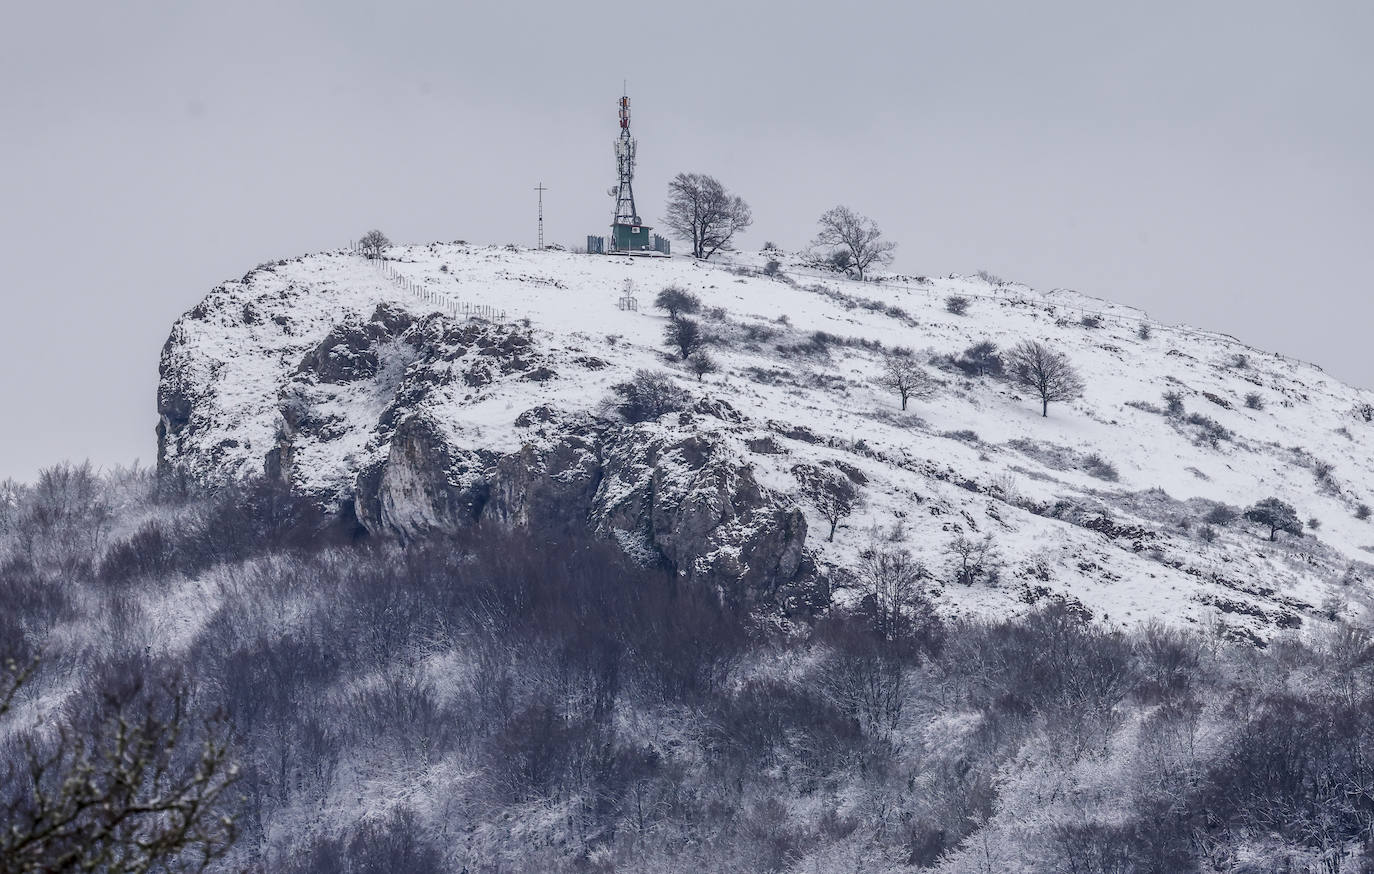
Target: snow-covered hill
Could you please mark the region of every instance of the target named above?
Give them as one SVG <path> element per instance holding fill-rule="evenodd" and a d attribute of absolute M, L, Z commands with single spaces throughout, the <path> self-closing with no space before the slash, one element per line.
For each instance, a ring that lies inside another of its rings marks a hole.
<path fill-rule="evenodd" d="M 377 528 L 402 533 L 467 524 L 483 513 L 519 522 L 537 495 L 549 491 L 631 550 L 658 551 L 688 574 L 758 587 L 851 566 L 874 543 L 908 549 L 930 569 L 929 591 L 951 612 L 1010 614 L 1054 593 L 1075 599 L 1111 624 L 1150 619 L 1220 624 L 1253 637 L 1372 609 L 1367 584 L 1374 529 L 1361 505 L 1374 502 L 1374 394 L 1343 385 L 1310 365 L 1248 348 L 1231 337 L 1151 323 L 1143 313 L 1069 292 L 1044 292 L 974 277 L 852 282 L 772 252 L 705 264 L 686 259 L 629 259 L 459 244 L 395 247 L 386 256 L 406 288 L 351 252 L 324 253 L 266 265 L 216 289 L 174 326 L 162 359 L 160 465 L 209 480 L 268 472 Z M 1088 384 L 1082 399 L 1048 408 L 1004 380 L 967 375 L 949 361 L 980 340 L 1008 348 L 1024 338 L 1043 341 L 1066 353 Z M 698 295 L 719 372 L 698 380 L 662 346 L 667 316 L 651 307 L 656 292 L 671 284 Z M 668 372 L 695 397 L 690 410 L 629 428 L 606 421 L 606 396 L 641 368 Z M 798 498 L 797 466 L 839 470 L 859 485 L 864 502 L 828 542 L 829 524 Z M 1222 504 L 1238 510 L 1268 496 L 1279 496 L 1320 527 L 1274 541 L 1244 521 L 1208 525 L 1204 518 Z M 901 411 L 897 396 L 874 385 L 884 353 L 899 346 L 914 350 L 941 390 Z M 959 534 L 992 539 L 1000 568 L 995 579 L 968 586 L 953 583 L 951 543 Z M 510 320 L 495 324 L 447 316 L 445 297 L 506 310 Z M 1180 393 L 1186 414 L 1166 414 L 1163 393 Z M 969 298 L 964 315 L 946 310 L 951 294 Z M 638 311 L 617 306 L 628 288 L 638 297 Z"/>

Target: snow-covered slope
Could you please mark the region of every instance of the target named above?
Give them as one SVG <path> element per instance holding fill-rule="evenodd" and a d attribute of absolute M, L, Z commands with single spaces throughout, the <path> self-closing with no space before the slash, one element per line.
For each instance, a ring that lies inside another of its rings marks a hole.
<path fill-rule="evenodd" d="M 510 514 L 512 485 L 538 473 L 560 483 L 577 477 L 568 434 L 581 434 L 583 458 L 607 459 L 653 440 L 658 448 L 587 479 L 590 513 L 628 548 L 674 549 L 661 538 L 635 543 L 625 507 L 656 499 L 672 464 L 686 471 L 672 510 L 691 501 L 737 526 L 788 525 L 784 511 L 800 508 L 810 521 L 805 563 L 784 559 L 798 531 L 763 552 L 735 549 L 726 566 L 766 561 L 803 575 L 851 566 L 874 543 L 908 549 L 931 570 L 930 589 L 948 611 L 1008 614 L 1055 593 L 1076 599 L 1108 622 L 1130 624 L 1149 618 L 1223 624 L 1248 637 L 1370 610 L 1366 580 L 1374 529 L 1359 507 L 1374 500 L 1374 395 L 1343 385 L 1313 366 L 1252 349 L 1227 336 L 1150 323 L 1143 313 L 1066 291 L 1046 293 L 972 277 L 851 282 L 771 252 L 708 265 L 685 259 L 631 259 L 453 244 L 392 248 L 387 257 L 407 288 L 349 252 L 325 253 L 267 265 L 218 288 L 173 327 L 162 361 L 160 464 L 207 479 L 271 472 L 333 505 L 354 506 L 364 523 L 401 530 L 461 524 L 474 505 L 501 497 Z M 1066 353 L 1087 381 L 1083 398 L 1041 412 L 1038 401 L 1005 381 L 962 373 L 948 361 L 982 339 L 1006 349 L 1024 338 L 1043 341 Z M 669 371 L 699 402 L 692 413 L 629 429 L 606 427 L 603 400 L 638 369 Z M 666 316 L 651 306 L 655 293 L 670 284 L 700 296 L 719 371 L 699 382 L 662 347 Z M 828 542 L 828 524 L 798 498 L 796 466 L 831 467 L 859 482 L 864 503 Z M 1321 527 L 1271 542 L 1244 521 L 1206 527 L 1202 519 L 1220 503 L 1238 509 L 1277 495 Z M 897 346 L 912 349 L 941 387 L 902 412 L 897 396 L 874 385 L 883 353 Z M 992 538 L 1001 568 L 995 582 L 953 584 L 950 544 L 958 534 Z M 445 297 L 506 310 L 510 321 L 492 326 L 443 315 Z M 695 543 L 717 567 L 730 544 L 715 534 Z M 1199 420 L 1164 413 L 1162 393 L 1173 391 Z M 963 316 L 946 311 L 950 294 L 970 299 Z M 638 311 L 617 306 L 629 287 L 638 298 Z M 773 258 L 783 263 L 774 277 L 760 269 Z M 423 482 L 424 470 L 440 471 L 441 484 Z M 699 437 L 706 460 L 690 458 Z"/>

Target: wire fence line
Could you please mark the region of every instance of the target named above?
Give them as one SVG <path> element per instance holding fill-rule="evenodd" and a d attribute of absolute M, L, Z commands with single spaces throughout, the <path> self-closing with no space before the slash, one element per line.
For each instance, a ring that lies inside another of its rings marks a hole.
<path fill-rule="evenodd" d="M 406 277 L 387 259 L 370 255 L 356 240 L 349 243 L 349 251 L 372 264 L 382 276 L 390 280 L 397 288 L 410 294 L 422 302 L 438 307 L 439 311 L 453 318 L 483 319 L 490 321 L 507 321 L 506 309 L 463 301 L 438 288 Z"/>

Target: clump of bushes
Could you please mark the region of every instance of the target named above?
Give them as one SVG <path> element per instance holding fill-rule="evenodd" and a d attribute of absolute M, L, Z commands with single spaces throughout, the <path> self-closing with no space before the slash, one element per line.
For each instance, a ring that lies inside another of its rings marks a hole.
<path fill-rule="evenodd" d="M 983 340 L 969 347 L 958 357 L 952 359 L 951 363 L 959 370 L 967 375 L 980 377 L 987 376 L 1000 377 L 1004 372 L 1004 364 L 996 344 L 988 340 Z"/>
<path fill-rule="evenodd" d="M 1254 410 L 1263 410 L 1265 405 L 1262 396 L 1257 392 L 1250 392 L 1245 395 L 1244 401 L 1246 408 Z"/>
<path fill-rule="evenodd" d="M 705 337 L 698 322 L 686 317 L 673 317 L 665 327 L 663 341 L 664 345 L 677 351 L 681 359 L 685 360 L 704 345 Z"/>
<path fill-rule="evenodd" d="M 1356 508 L 1355 513 L 1355 518 L 1362 521 L 1370 519 L 1371 514 L 1371 509 L 1369 505 L 1365 503 L 1359 503 Z"/>
<path fill-rule="evenodd" d="M 1085 328 L 1094 329 L 1100 328 L 1102 324 L 1102 320 L 1100 316 L 1093 314 L 1085 314 L 1080 319 L 1080 325 Z"/>
<path fill-rule="evenodd" d="M 672 319 L 676 319 L 680 316 L 698 312 L 701 307 L 701 302 L 699 297 L 677 286 L 668 286 L 659 292 L 655 299 L 654 306 L 660 309 L 666 310 Z"/>
<path fill-rule="evenodd" d="M 1335 467 L 1333 463 L 1319 459 L 1314 459 L 1313 472 L 1315 480 L 1319 485 L 1328 486 L 1332 485 L 1332 477 Z"/>
<path fill-rule="evenodd" d="M 1203 517 L 1203 521 L 1207 524 L 1222 527 L 1226 527 L 1230 525 L 1239 517 L 1239 513 L 1235 510 L 1225 505 L 1218 504 L 1206 513 Z"/>
<path fill-rule="evenodd" d="M 1233 433 L 1218 422 L 1200 413 L 1194 413 L 1187 416 L 1185 421 L 1197 429 L 1195 441 L 1199 443 L 1204 443 L 1215 448 L 1223 441 L 1233 440 Z"/>
<path fill-rule="evenodd" d="M 634 423 L 650 421 L 670 412 L 680 411 L 687 406 L 689 399 L 688 393 L 676 385 L 667 373 L 639 370 L 630 381 L 614 385 L 611 389 L 612 395 L 605 403 L 627 422 Z"/>
<path fill-rule="evenodd" d="M 751 323 L 743 325 L 742 330 L 745 340 L 749 342 L 766 342 L 771 340 L 777 336 L 777 331 L 765 325 Z"/>
<path fill-rule="evenodd" d="M 948 312 L 957 315 L 964 315 L 967 311 L 970 305 L 970 299 L 961 295 L 949 295 L 945 300 L 945 307 Z"/>
<path fill-rule="evenodd" d="M 1089 475 L 1105 481 L 1114 482 L 1119 481 L 1119 473 L 1115 465 L 1095 452 L 1084 457 L 1080 463 L 1080 468 Z"/>

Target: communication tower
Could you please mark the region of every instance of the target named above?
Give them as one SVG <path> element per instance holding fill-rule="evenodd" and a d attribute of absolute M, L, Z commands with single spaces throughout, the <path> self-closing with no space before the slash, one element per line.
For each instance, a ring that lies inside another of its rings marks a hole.
<path fill-rule="evenodd" d="M 643 225 L 636 209 L 632 185 L 636 159 L 637 143 L 631 134 L 630 121 L 630 98 L 623 94 L 618 103 L 620 132 L 615 144 L 615 153 L 617 161 L 618 185 L 612 192 L 616 198 L 616 204 L 611 237 L 611 251 L 651 251 L 650 228 Z"/>
<path fill-rule="evenodd" d="M 671 254 L 669 240 L 649 232 L 653 229 L 643 224 L 636 207 L 633 190 L 633 180 L 637 157 L 637 141 L 631 136 L 630 119 L 630 98 L 623 93 L 618 102 L 618 112 L 620 131 L 614 149 L 616 155 L 618 182 L 607 191 L 615 200 L 615 210 L 609 239 L 592 234 L 587 237 L 587 252 L 594 254 L 639 255 L 665 257 Z"/>

